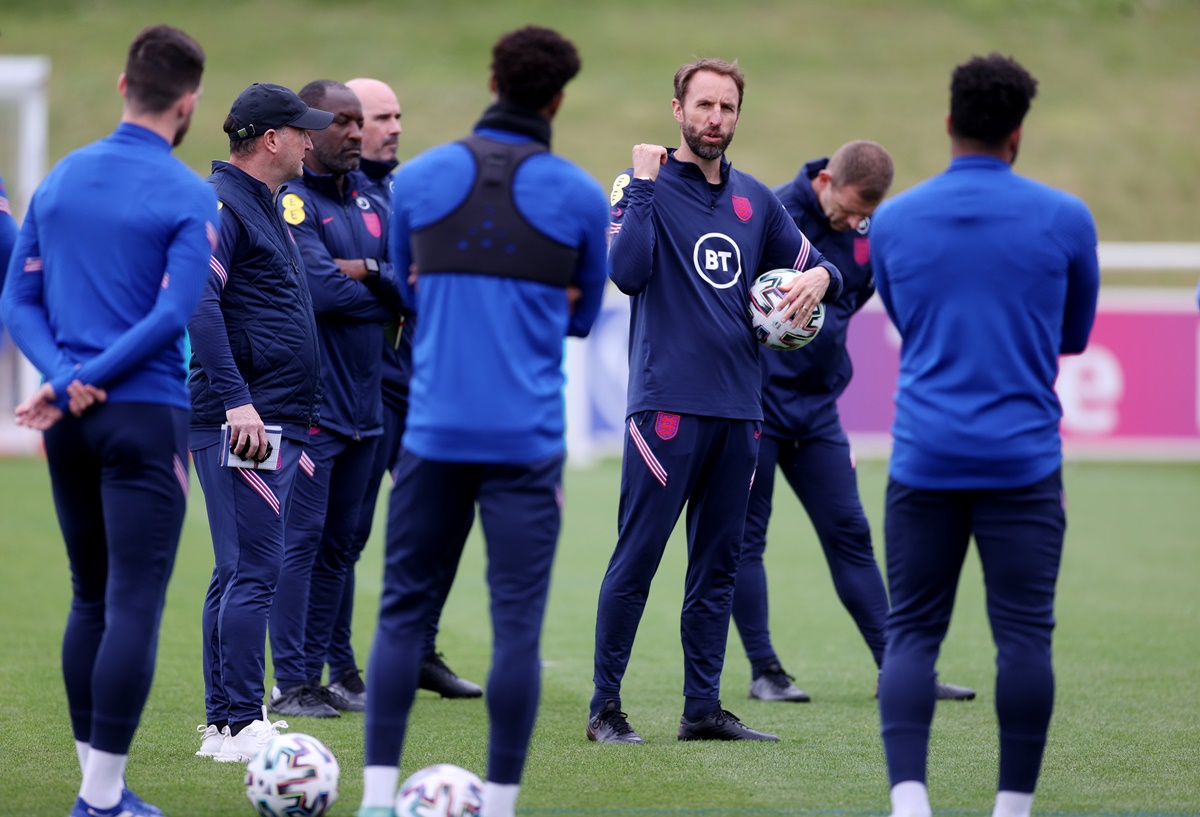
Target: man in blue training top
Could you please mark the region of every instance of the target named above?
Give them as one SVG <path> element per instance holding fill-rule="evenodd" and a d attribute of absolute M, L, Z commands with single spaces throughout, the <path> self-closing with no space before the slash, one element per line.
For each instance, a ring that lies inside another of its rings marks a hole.
<path fill-rule="evenodd" d="M 362 710 L 366 700 L 349 689 L 361 682 L 354 667 L 353 678 L 332 676 L 329 690 L 321 686 L 325 660 L 357 549 L 355 536 L 377 446 L 383 432 L 381 381 L 383 362 L 379 346 L 384 324 L 396 320 L 402 307 L 394 273 L 386 254 L 385 211 L 365 191 L 367 180 L 359 171 L 364 111 L 355 92 L 333 80 L 318 80 L 305 85 L 298 94 L 308 104 L 334 114 L 331 126 L 313 135 L 313 150 L 305 156 L 303 177 L 280 199 L 281 210 L 303 255 L 320 340 L 322 387 L 321 423 L 311 429 L 288 517 L 284 560 L 270 630 L 276 685 L 269 703 L 270 710 L 289 716 L 336 717 L 339 709 Z"/>
<path fill-rule="evenodd" d="M 580 168 L 549 152 L 552 120 L 563 100 L 563 88 L 581 67 L 575 46 L 555 31 L 531 25 L 505 35 L 493 46 L 490 87 L 497 97 L 468 138 L 424 152 L 400 169 L 395 178 L 391 238 L 392 262 L 398 270 L 415 266 L 417 324 L 407 425 L 389 508 L 383 598 L 369 667 L 363 804 L 359 816 L 393 815 L 400 757 L 430 623 L 448 594 L 478 504 L 486 542 L 493 637 L 492 666 L 485 689 L 491 730 L 481 817 L 512 817 L 541 693 L 539 643 L 561 515 L 564 448 L 563 337 L 587 335 L 599 311 L 605 280 L 606 219 L 603 192 Z"/>
<path fill-rule="evenodd" d="M 65 156 L 35 192 L 12 256 L 0 308 L 13 339 L 46 380 L 17 410 L 17 423 L 42 430 L 56 508 L 71 565 L 73 597 L 63 642 L 62 663 L 72 726 L 84 778 L 71 817 L 153 817 L 162 811 L 139 800 L 124 784 L 126 757 L 151 685 L 161 616 L 185 513 L 188 484 L 187 430 L 189 401 L 184 379 L 184 330 L 206 283 L 218 210 L 213 192 L 170 152 L 184 138 L 198 101 L 205 54 L 190 36 L 169 26 L 145 28 L 132 42 L 118 88 L 125 102 L 120 126 L 111 136 Z"/>
<path fill-rule="evenodd" d="M 953 71 L 948 120 L 952 159 L 948 170 L 881 205 L 873 224 L 874 266 L 879 295 L 902 340 L 885 516 L 886 555 L 891 607 L 879 692 L 881 731 L 891 788 L 892 814 L 904 817 L 929 817 L 931 810 L 925 783 L 928 746 L 935 699 L 934 664 L 951 618 L 960 571 L 972 535 L 978 548 L 987 596 L 987 610 L 997 650 L 996 709 L 999 726 L 999 779 L 993 817 L 1029 817 L 1055 696 L 1051 656 L 1055 590 L 1066 526 L 1061 468 L 1060 403 L 1054 389 L 1059 355 L 1083 352 L 1093 324 L 1099 285 L 1095 226 L 1086 205 L 1076 197 L 1022 177 L 1011 171 L 1021 143 L 1023 119 L 1037 90 L 1036 80 L 1016 61 L 995 53 L 963 62 Z"/>
<path fill-rule="evenodd" d="M 845 291 L 837 301 L 827 305 L 822 330 L 800 353 L 764 352 L 761 357 L 764 425 L 755 480 L 751 491 L 733 606 L 733 617 L 751 665 L 750 699 L 804 703 L 811 699 L 784 670 L 770 640 L 766 576 L 763 561 L 777 465 L 809 515 L 829 565 L 836 591 L 869 647 L 877 668 L 883 659 L 888 598 L 873 550 L 869 526 L 858 492 L 855 461 L 839 417 L 837 401 L 852 377 L 852 365 L 846 347 L 849 320 L 876 292 L 870 266 L 869 219 L 886 194 L 893 179 L 893 163 L 886 149 L 872 141 L 858 140 L 842 145 L 832 156 L 807 162 L 793 180 L 774 189 L 797 226 L 842 273 Z M 938 680 L 938 699 L 973 700 L 975 691 Z"/>
<path fill-rule="evenodd" d="M 18 235 L 18 228 L 12 213 L 11 207 L 4 184 L 3 178 L 0 178 L 0 290 L 3 286 L 10 257 Z"/>
<path fill-rule="evenodd" d="M 189 442 L 204 495 L 216 559 L 202 618 L 207 724 L 200 724 L 201 748 L 196 754 L 222 762 L 247 762 L 286 722 L 270 723 L 263 703 L 267 623 L 274 615 L 292 487 L 321 402 L 320 358 L 315 321 L 302 257 L 275 204 L 283 185 L 300 176 L 304 155 L 313 148 L 309 132 L 329 126 L 332 114 L 309 107 L 286 87 L 257 82 L 238 94 L 222 127 L 230 140 L 229 162 L 214 161 L 208 181 L 220 200 L 221 225 L 207 288 L 189 328 L 194 350 L 189 381 L 193 412 Z M 275 443 L 268 438 L 266 425 L 274 426 Z"/>
<path fill-rule="evenodd" d="M 600 590 L 594 659 L 594 691 L 586 733 L 592 741 L 643 744 L 621 710 L 620 688 L 654 574 L 680 513 L 687 504 L 688 568 L 681 626 L 685 660 L 684 709 L 677 735 L 680 740 L 779 740 L 776 736 L 750 729 L 721 706 L 719 688 L 747 501 L 755 469 L 762 417 L 758 345 L 749 324 L 749 288 L 760 274 L 779 267 L 801 270 L 784 301 L 797 322 L 807 321 L 818 302 L 834 300 L 842 290 L 841 275 L 796 227 L 771 189 L 736 169 L 723 157 L 738 124 L 745 82 L 737 65 L 709 58 L 683 65 L 675 75 L 673 111 L 682 135 L 678 149 L 639 144 L 633 148 L 633 167 L 617 177 L 612 191 L 610 275 L 620 290 L 632 296 L 626 441 L 623 459 L 618 540 Z"/>
<path fill-rule="evenodd" d="M 412 313 L 406 310 L 377 333 L 382 352 L 382 375 L 383 431 L 372 464 L 351 549 L 353 561 L 357 562 L 370 536 L 383 475 L 393 470 L 398 460 L 408 403 L 414 324 Z M 385 225 L 390 217 L 392 193 L 392 174 L 397 165 L 398 140 L 403 133 L 400 104 L 394 91 L 381 80 L 357 77 L 346 83 L 362 103 L 363 119 L 360 165 L 362 190 L 384 216 Z M 351 642 L 355 581 L 353 564 L 347 572 L 342 601 L 326 653 L 330 682 L 325 691 L 337 708 L 365 709 L 366 692 Z M 458 676 L 446 663 L 436 648 L 439 614 L 429 626 L 419 686 L 447 698 L 481 698 L 482 687 Z"/>

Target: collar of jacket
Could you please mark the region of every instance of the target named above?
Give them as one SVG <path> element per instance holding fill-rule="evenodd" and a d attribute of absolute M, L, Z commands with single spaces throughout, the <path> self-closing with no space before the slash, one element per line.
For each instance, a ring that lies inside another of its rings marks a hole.
<path fill-rule="evenodd" d="M 261 198 L 270 203 L 274 202 L 271 192 L 265 183 L 229 162 L 216 160 L 212 162 L 212 173 L 227 179 L 247 193 Z"/>
<path fill-rule="evenodd" d="M 683 161 L 675 158 L 676 148 L 667 148 L 668 161 L 665 167 L 672 170 L 682 177 L 695 179 L 708 183 L 707 178 L 698 165 L 692 162 Z M 723 188 L 728 182 L 732 164 L 724 154 L 721 159 L 720 171 L 721 175 L 721 181 L 717 188 Z"/>
<path fill-rule="evenodd" d="M 366 176 L 374 181 L 380 181 L 386 178 L 399 164 L 399 160 L 393 160 L 386 162 L 372 160 L 364 158 L 360 158 L 360 169 Z"/>
<path fill-rule="evenodd" d="M 537 111 L 523 106 L 498 101 L 487 108 L 475 126 L 475 130 L 486 128 L 509 131 L 528 136 L 549 147 L 551 140 L 551 126 L 549 121 Z"/>

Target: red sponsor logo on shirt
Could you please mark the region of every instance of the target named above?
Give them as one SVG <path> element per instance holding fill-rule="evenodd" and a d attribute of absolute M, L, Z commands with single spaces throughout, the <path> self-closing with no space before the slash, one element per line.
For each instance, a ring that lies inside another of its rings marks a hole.
<path fill-rule="evenodd" d="M 735 214 L 741 221 L 748 222 L 753 215 L 753 211 L 751 203 L 747 198 L 735 195 L 731 195 L 732 202 Z"/>
<path fill-rule="evenodd" d="M 663 440 L 669 440 L 675 437 L 679 429 L 680 421 L 680 416 L 676 414 L 671 414 L 662 412 L 658 412 L 654 426 L 656 434 Z"/>
<path fill-rule="evenodd" d="M 855 237 L 853 245 L 853 256 L 856 263 L 861 266 L 867 264 L 870 259 L 870 250 L 869 237 Z"/>

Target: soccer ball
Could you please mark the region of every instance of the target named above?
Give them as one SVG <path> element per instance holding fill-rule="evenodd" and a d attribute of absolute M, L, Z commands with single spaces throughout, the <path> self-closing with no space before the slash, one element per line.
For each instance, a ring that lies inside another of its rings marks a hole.
<path fill-rule="evenodd" d="M 756 280 L 751 288 L 749 306 L 751 322 L 756 339 L 766 347 L 777 350 L 793 350 L 801 348 L 813 340 L 823 325 L 825 314 L 824 305 L 819 303 L 808 320 L 803 325 L 795 326 L 781 318 L 776 309 L 785 294 L 780 287 L 803 273 L 793 269 L 777 269 L 765 273 Z"/>
<path fill-rule="evenodd" d="M 395 810 L 398 817 L 476 817 L 481 811 L 484 785 L 477 776 L 464 768 L 450 764 L 437 764 L 419 770 L 404 781 L 397 795 Z"/>
<path fill-rule="evenodd" d="M 246 794 L 261 817 L 321 817 L 338 797 L 339 766 L 333 755 L 321 741 L 309 735 L 292 733 L 271 738 L 258 752 L 248 765 L 245 777 Z"/>

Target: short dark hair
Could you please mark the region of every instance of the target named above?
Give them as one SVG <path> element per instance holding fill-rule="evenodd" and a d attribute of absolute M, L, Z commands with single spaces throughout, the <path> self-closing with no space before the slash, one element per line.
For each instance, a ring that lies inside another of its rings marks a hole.
<path fill-rule="evenodd" d="M 493 46 L 491 70 L 495 79 L 500 100 L 506 102 L 537 110 L 546 106 L 580 70 L 581 60 L 573 43 L 552 29 L 532 25 L 504 34 Z"/>
<path fill-rule="evenodd" d="M 1014 59 L 993 52 L 986 57 L 975 56 L 955 68 L 951 82 L 950 118 L 953 135 L 978 141 L 989 147 L 996 147 L 1020 126 L 1037 92 L 1037 80 Z"/>
<path fill-rule="evenodd" d="M 349 90 L 343 83 L 327 79 L 320 79 L 308 83 L 297 92 L 297 96 L 308 106 L 319 109 L 323 103 L 330 90 Z"/>
<path fill-rule="evenodd" d="M 199 88 L 206 58 L 203 50 L 197 42 L 183 31 L 166 25 L 155 25 L 143 29 L 131 43 L 124 72 L 127 99 L 137 112 L 153 114 L 164 112 L 184 94 L 195 92 Z"/>
<path fill-rule="evenodd" d="M 677 71 L 674 77 L 674 98 L 682 103 L 691 81 L 695 74 L 701 71 L 707 71 L 731 78 L 735 83 L 738 90 L 738 111 L 740 112 L 744 95 L 745 79 L 735 59 L 732 63 L 723 60 L 707 58 L 682 65 Z"/>
<path fill-rule="evenodd" d="M 883 199 L 890 187 L 894 176 L 894 165 L 890 155 L 879 143 L 863 140 L 855 140 L 842 146 L 833 154 L 826 168 L 835 187 L 854 186 L 865 203 L 876 204 Z"/>
<path fill-rule="evenodd" d="M 261 140 L 257 138 L 239 138 L 236 132 L 240 126 L 231 114 L 227 116 L 223 124 L 223 130 L 229 137 L 231 156 L 247 156 L 255 152 Z"/>

